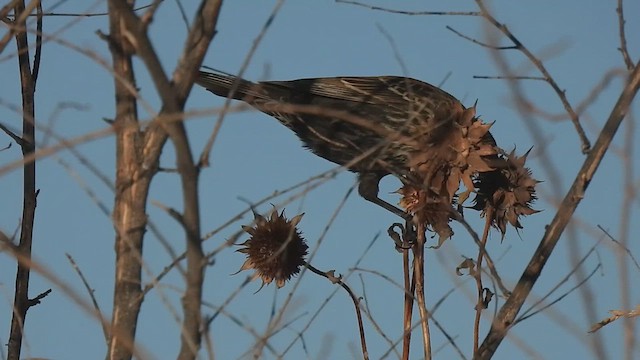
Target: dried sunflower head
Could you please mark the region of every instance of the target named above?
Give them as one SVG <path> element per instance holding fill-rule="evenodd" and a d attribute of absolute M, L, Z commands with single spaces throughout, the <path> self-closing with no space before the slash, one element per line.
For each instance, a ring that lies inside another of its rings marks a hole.
<path fill-rule="evenodd" d="M 405 185 L 396 192 L 401 195 L 400 206 L 413 216 L 415 222 L 424 224 L 431 230 L 438 235 L 438 244 L 433 247 L 438 248 L 443 244 L 445 240 L 449 238 L 453 235 L 453 231 L 449 225 L 450 215 L 453 210 L 449 201 L 445 196 L 444 198 L 429 190 L 419 189 L 410 185 Z"/>
<path fill-rule="evenodd" d="M 531 204 L 536 200 L 535 187 L 539 182 L 532 177 L 530 169 L 524 166 L 529 152 L 520 157 L 516 156 L 514 151 L 501 158 L 503 165 L 492 171 L 479 173 L 474 183 L 477 188 L 477 192 L 473 209 L 482 211 L 482 216 L 489 216 L 493 226 L 499 229 L 504 237 L 507 222 L 517 229 L 523 228 L 518 219 L 523 215 L 530 215 L 540 211 L 531 208 Z"/>
<path fill-rule="evenodd" d="M 284 216 L 284 210 L 279 214 L 274 207 L 269 219 L 255 213 L 255 226 L 242 226 L 243 230 L 249 234 L 250 238 L 241 244 L 242 248 L 236 251 L 246 254 L 247 258 L 239 271 L 251 269 L 255 270 L 253 278 L 261 278 L 263 286 L 275 280 L 277 288 L 281 288 L 293 276 L 299 273 L 301 266 L 305 263 L 304 259 L 307 254 L 308 247 L 296 226 L 304 214 L 298 215 L 289 220 Z"/>
<path fill-rule="evenodd" d="M 419 180 L 416 184 L 406 185 L 398 191 L 402 196 L 400 204 L 405 210 L 413 215 L 415 223 L 422 223 L 439 235 L 439 246 L 453 234 L 449 223 L 454 206 L 465 201 L 469 194 L 475 190 L 473 179 L 478 172 L 493 170 L 489 162 L 491 158 L 497 157 L 500 151 L 489 131 L 492 124 L 486 124 L 476 117 L 476 112 L 475 107 L 459 110 L 450 120 L 449 126 L 442 126 L 437 134 L 418 139 L 421 146 L 411 153 L 408 159 L 412 173 Z M 461 180 L 468 190 L 458 195 Z"/>

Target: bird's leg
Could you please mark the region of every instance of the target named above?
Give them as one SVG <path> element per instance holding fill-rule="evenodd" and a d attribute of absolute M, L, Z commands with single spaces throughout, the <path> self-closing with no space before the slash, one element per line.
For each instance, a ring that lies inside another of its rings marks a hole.
<path fill-rule="evenodd" d="M 416 229 L 414 226 L 414 221 L 411 219 L 405 219 L 405 230 L 403 234 L 403 246 L 406 248 L 410 248 L 415 244 L 417 243 L 417 236 Z"/>
<path fill-rule="evenodd" d="M 411 215 L 399 208 L 383 200 L 378 197 L 379 189 L 379 181 L 386 175 L 373 172 L 363 172 L 359 174 L 359 182 L 358 191 L 361 197 L 391 212 L 408 221 L 410 221 L 412 217 Z"/>

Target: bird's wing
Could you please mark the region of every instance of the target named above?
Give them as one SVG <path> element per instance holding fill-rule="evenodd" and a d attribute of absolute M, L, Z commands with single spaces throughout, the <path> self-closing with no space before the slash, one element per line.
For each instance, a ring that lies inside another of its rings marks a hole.
<path fill-rule="evenodd" d="M 219 96 L 228 97 L 233 88 L 233 98 L 238 100 L 262 98 L 267 98 L 268 95 L 261 91 L 261 87 L 254 83 L 238 77 L 218 73 L 199 71 L 195 81 L 199 85 L 205 88 L 209 91 Z"/>
<path fill-rule="evenodd" d="M 390 76 L 378 76 L 374 77 L 339 77 L 295 80 L 291 81 L 276 81 L 262 82 L 261 84 L 287 88 L 294 92 L 303 93 L 339 100 L 395 107 L 406 109 L 408 103 L 419 101 L 423 98 L 430 98 L 439 102 L 447 102 L 454 103 L 458 101 L 455 97 L 436 87 L 424 82 L 409 78 Z"/>

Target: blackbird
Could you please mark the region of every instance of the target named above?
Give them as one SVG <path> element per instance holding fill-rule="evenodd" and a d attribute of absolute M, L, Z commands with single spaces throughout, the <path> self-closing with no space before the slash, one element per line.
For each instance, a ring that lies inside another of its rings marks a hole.
<path fill-rule="evenodd" d="M 464 107 L 456 98 L 435 86 L 412 78 L 393 76 L 311 78 L 287 81 L 269 81 L 253 82 L 230 75 L 200 71 L 195 82 L 218 96 L 240 100 L 273 117 L 294 132 L 306 147 L 318 156 L 345 167 L 358 175 L 358 192 L 363 198 L 384 208 L 406 219 L 409 217 L 404 211 L 378 197 L 380 179 L 392 173 L 404 183 L 412 181 L 412 173 L 408 162 L 412 152 L 418 151 L 431 141 L 435 141 L 454 126 L 454 118 Z"/>

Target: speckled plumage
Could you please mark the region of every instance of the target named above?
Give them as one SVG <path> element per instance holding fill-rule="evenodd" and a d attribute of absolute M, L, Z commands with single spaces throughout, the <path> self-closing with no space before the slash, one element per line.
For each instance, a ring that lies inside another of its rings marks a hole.
<path fill-rule="evenodd" d="M 231 76 L 200 71 L 196 82 L 218 96 L 229 97 L 231 90 L 235 88 L 231 98 L 246 102 L 257 109 L 274 117 L 297 134 L 305 146 L 315 154 L 358 173 L 360 183 L 359 192 L 365 198 L 403 217 L 404 212 L 378 198 L 378 184 L 381 178 L 389 174 L 394 174 L 404 181 L 410 172 L 408 161 L 411 151 L 418 151 L 431 141 L 437 141 L 441 133 L 454 126 L 454 119 L 464 108 L 456 98 L 435 86 L 410 78 L 390 76 L 362 77 L 340 77 L 305 79 L 286 81 L 267 81 L 255 83 Z"/>

